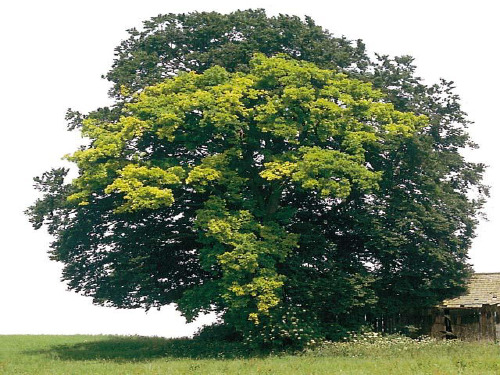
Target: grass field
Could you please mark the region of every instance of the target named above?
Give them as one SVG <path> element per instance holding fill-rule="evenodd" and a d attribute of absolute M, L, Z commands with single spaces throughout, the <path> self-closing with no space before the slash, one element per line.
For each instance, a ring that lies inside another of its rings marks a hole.
<path fill-rule="evenodd" d="M 436 342 L 428 340 L 418 342 L 403 338 L 379 339 L 361 338 L 358 342 L 330 344 L 303 353 L 259 356 L 253 355 L 238 345 L 201 342 L 187 339 L 169 339 L 143 337 L 103 336 L 40 336 L 13 335 L 0 337 L 0 374 L 169 374 L 355 374 L 454 374 L 500 374 L 500 346 L 492 343 Z"/>

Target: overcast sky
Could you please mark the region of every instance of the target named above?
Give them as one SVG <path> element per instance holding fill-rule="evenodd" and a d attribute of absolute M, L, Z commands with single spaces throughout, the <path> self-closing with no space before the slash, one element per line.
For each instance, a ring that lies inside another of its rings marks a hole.
<path fill-rule="evenodd" d="M 89 0 L 80 2 L 47 0 L 43 1 L 27 1 L 17 0 L 0 3 L 0 119 L 1 123 L 0 212 L 0 334 L 20 333 L 45 334 L 101 333 L 176 336 L 190 335 L 201 323 L 210 321 L 209 317 L 188 326 L 172 306 L 158 311 L 123 311 L 93 306 L 90 299 L 68 291 L 60 280 L 61 266 L 48 260 L 47 252 L 50 238 L 43 230 L 33 231 L 23 212 L 37 197 L 32 185 L 32 178 L 55 166 L 64 165 L 60 159 L 64 154 L 74 151 L 80 140 L 77 134 L 67 133 L 64 118 L 68 106 L 85 112 L 110 103 L 107 97 L 108 83 L 99 77 L 111 67 L 114 47 L 127 36 L 125 29 L 140 27 L 142 21 L 158 14 L 197 11 L 217 11 L 225 13 L 239 9 L 265 8 L 269 15 L 286 14 L 312 17 L 317 23 L 337 36 L 344 35 L 350 39 L 363 39 L 369 51 L 392 55 L 410 54 L 415 57 L 419 75 L 429 83 L 435 82 L 441 77 L 455 81 L 464 109 L 475 123 L 470 129 L 471 136 L 482 147 L 469 156 L 473 161 L 481 161 L 489 165 L 486 181 L 492 188 L 492 196 L 485 209 L 490 222 L 481 222 L 470 256 L 476 272 L 500 272 L 500 256 L 496 238 L 500 223 L 500 195 L 499 94 L 500 82 L 498 68 L 500 57 L 498 42 L 500 29 L 495 1 L 413 1 L 314 1 L 225 1 Z"/>

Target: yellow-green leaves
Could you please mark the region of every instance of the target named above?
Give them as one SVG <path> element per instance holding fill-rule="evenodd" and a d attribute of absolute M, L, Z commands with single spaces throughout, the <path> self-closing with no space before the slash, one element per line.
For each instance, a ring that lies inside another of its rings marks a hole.
<path fill-rule="evenodd" d="M 392 104 L 383 102 L 384 95 L 369 84 L 332 71 L 322 70 L 312 64 L 280 58 L 269 59 L 259 55 L 253 59 L 253 73 L 256 87 L 260 88 L 264 93 L 252 111 L 252 118 L 260 130 L 292 144 L 314 144 L 321 142 L 326 144 L 338 141 L 354 132 L 361 132 L 357 138 L 361 140 L 352 148 L 352 142 L 345 151 L 349 153 L 363 153 L 365 144 L 376 140 L 380 141 L 387 136 L 410 136 L 426 121 L 425 117 L 418 117 L 410 113 L 397 112 Z M 368 132 L 373 135 L 366 136 Z"/>
<path fill-rule="evenodd" d="M 319 87 L 323 84 L 335 73 L 331 71 L 320 69 L 312 63 L 303 61 L 299 61 L 291 59 L 286 55 L 282 54 L 278 55 L 274 58 L 268 58 L 262 54 L 255 54 L 250 63 L 252 73 L 259 78 L 259 86 L 268 87 L 285 86 L 306 87 L 311 86 L 311 82 L 316 82 Z"/>
<path fill-rule="evenodd" d="M 348 196 L 353 186 L 357 185 L 360 190 L 368 191 L 376 188 L 381 173 L 371 171 L 365 166 L 362 158 L 361 161 L 358 154 L 351 155 L 335 150 L 324 149 L 317 147 L 302 147 L 297 154 L 299 159 L 295 162 L 270 162 L 265 164 L 265 168 L 259 175 L 268 181 L 279 180 L 289 180 L 290 182 L 297 183 L 304 189 L 318 191 L 322 196 L 336 198 L 344 198 Z M 363 138 L 372 138 L 371 136 L 364 134 Z"/>
<path fill-rule="evenodd" d="M 83 122 L 82 134 L 91 139 L 91 146 L 74 153 L 69 159 L 76 162 L 82 171 L 77 183 L 80 188 L 71 198 L 85 202 L 85 197 L 98 187 L 108 192 L 115 190 L 124 193 L 128 202 L 126 211 L 171 204 L 173 198 L 166 183 L 152 184 L 128 177 L 125 169 L 115 181 L 116 171 L 132 162 L 140 164 L 156 147 L 173 147 L 182 150 L 197 150 L 202 157 L 184 164 L 187 178 L 181 182 L 191 186 L 199 192 L 206 192 L 209 186 L 227 186 L 227 195 L 239 200 L 248 177 L 235 169 L 245 150 L 251 152 L 247 146 L 266 144 L 266 156 L 263 161 L 265 167 L 255 172 L 268 181 L 280 181 L 320 192 L 322 196 L 346 197 L 354 184 L 366 190 L 376 187 L 377 174 L 367 168 L 365 158 L 367 146 L 382 144 L 384 139 L 411 136 L 427 119 L 412 114 L 395 111 L 391 103 L 383 103 L 383 95 L 368 83 L 348 78 L 343 74 L 320 69 L 310 63 L 295 61 L 285 57 L 268 58 L 262 55 L 255 55 L 250 74 L 232 74 L 220 67 L 214 67 L 201 74 L 187 73 L 148 88 L 135 95 L 135 100 L 127 105 L 124 115 L 114 124 L 90 119 Z M 274 157 L 275 149 L 282 149 L 281 143 L 287 146 Z M 166 165 L 176 165 L 176 160 L 169 160 Z M 148 137 L 143 146 L 138 146 Z"/>
<path fill-rule="evenodd" d="M 129 164 L 119 172 L 119 178 L 115 179 L 113 183 L 107 186 L 105 190 L 106 193 L 116 192 L 124 194 L 125 203 L 117 208 L 117 212 L 135 211 L 141 209 L 155 209 L 164 206 L 170 206 L 174 201 L 174 197 L 171 189 L 166 187 L 180 183 L 184 173 L 182 167 L 173 167 L 166 170 L 156 167 L 150 168 Z"/>
<path fill-rule="evenodd" d="M 422 115 L 417 117 L 412 113 L 395 111 L 393 115 L 392 121 L 384 125 L 384 130 L 391 136 L 396 136 L 409 137 L 413 135 L 415 131 L 420 129 L 428 123 L 428 118 Z"/>
<path fill-rule="evenodd" d="M 288 162 L 287 160 L 283 162 L 270 162 L 265 164 L 265 168 L 261 173 L 260 171 L 260 176 L 268 181 L 279 180 L 292 176 L 292 174 L 298 169 L 297 163 Z"/>
<path fill-rule="evenodd" d="M 120 118 L 113 123 L 89 119 L 83 123 L 82 134 L 89 139 L 89 146 L 74 153 L 69 159 L 77 163 L 81 175 L 73 182 L 74 194 L 69 198 L 80 204 L 96 204 L 99 199 L 113 201 L 116 214 L 155 209 L 176 205 L 177 215 L 194 224 L 192 231 L 201 245 L 191 245 L 200 267 L 210 277 L 210 282 L 194 286 L 178 304 L 190 318 L 201 310 L 195 305 L 202 294 L 210 293 L 202 304 L 207 310 L 214 301 L 228 311 L 236 311 L 256 323 L 280 305 L 285 278 L 278 272 L 279 267 L 299 244 L 299 236 L 291 232 L 297 206 L 288 204 L 305 195 L 320 206 L 348 198 L 353 191 L 363 195 L 377 189 L 382 172 L 374 170 L 370 162 L 377 159 L 388 143 L 397 144 L 399 139 L 412 136 L 425 122 L 426 118 L 396 111 L 371 84 L 350 78 L 334 71 L 323 70 L 310 63 L 279 57 L 269 58 L 257 54 L 252 61 L 250 73 L 231 73 L 220 67 L 214 67 L 201 74 L 185 73 L 137 93 L 125 106 Z"/>
<path fill-rule="evenodd" d="M 227 167 L 228 161 L 227 156 L 227 152 L 206 157 L 201 161 L 200 165 L 195 166 L 189 171 L 186 183 L 192 185 L 200 191 L 204 191 L 204 187 L 208 185 L 212 182 L 220 180 L 223 175 L 223 171 L 227 171 Z"/>
<path fill-rule="evenodd" d="M 205 241 L 211 243 L 216 242 L 223 247 L 215 247 L 210 251 L 203 251 L 201 260 L 207 269 L 220 268 L 222 275 L 220 281 L 225 291 L 222 296 L 230 308 L 243 308 L 251 311 L 247 317 L 257 323 L 260 316 L 268 314 L 270 309 L 279 305 L 284 278 L 276 272 L 275 266 L 278 261 L 283 261 L 291 250 L 297 246 L 298 236 L 286 231 L 276 223 L 270 222 L 263 224 L 248 210 L 231 211 L 227 209 L 226 202 L 219 198 L 212 198 L 207 201 L 204 209 L 198 211 L 197 226 L 205 233 Z M 214 252 L 218 254 L 214 257 Z"/>
<path fill-rule="evenodd" d="M 186 178 L 186 183 L 191 184 L 195 184 L 199 186 L 209 185 L 209 182 L 218 180 L 221 176 L 221 172 L 213 168 L 209 167 L 205 167 L 200 165 L 195 167 L 190 171 L 187 180 Z"/>
<path fill-rule="evenodd" d="M 212 67 L 202 74 L 188 73 L 181 74 L 177 77 L 146 89 L 142 92 L 136 95 L 136 101 L 126 106 L 134 115 L 144 118 L 148 118 L 148 122 L 152 124 L 154 133 L 161 139 L 165 139 L 169 142 L 176 142 L 176 135 L 179 136 L 185 132 L 195 132 L 207 127 L 209 132 L 214 128 L 218 130 L 214 136 L 219 137 L 225 134 L 233 138 L 238 135 L 239 130 L 246 126 L 240 121 L 245 118 L 249 110 L 245 104 L 245 97 L 256 97 L 258 90 L 253 89 L 254 81 L 252 76 L 247 76 L 231 74 L 221 67 Z"/>

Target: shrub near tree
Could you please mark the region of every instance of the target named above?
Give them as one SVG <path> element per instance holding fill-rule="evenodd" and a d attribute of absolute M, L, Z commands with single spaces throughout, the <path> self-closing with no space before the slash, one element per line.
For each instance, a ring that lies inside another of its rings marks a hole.
<path fill-rule="evenodd" d="M 224 323 L 225 336 L 242 337 L 256 345 L 301 346 L 314 339 L 333 338 L 340 331 L 357 327 L 367 315 L 399 314 L 432 304 L 461 291 L 469 269 L 466 258 L 485 191 L 481 183 L 483 165 L 466 162 L 458 150 L 472 145 L 464 129 L 468 123 L 449 82 L 427 87 L 415 76 L 411 58 L 378 57 L 375 63 L 366 58 L 362 44 L 335 38 L 308 20 L 285 16 L 268 18 L 263 11 L 245 11 L 224 15 L 208 13 L 159 16 L 145 23 L 144 31 L 130 30 L 131 37 L 117 48 L 117 58 L 107 78 L 116 83 L 111 92 L 117 105 L 87 114 L 69 111 L 70 129 L 79 129 L 91 142 L 67 157 L 78 166 L 79 177 L 66 183 L 67 169 L 54 169 L 35 179 L 44 196 L 27 211 L 36 229 L 45 224 L 54 239 L 50 256 L 64 264 L 63 278 L 71 289 L 93 297 L 95 303 L 123 308 L 149 308 L 174 303 L 189 321 L 203 312 L 216 311 Z"/>

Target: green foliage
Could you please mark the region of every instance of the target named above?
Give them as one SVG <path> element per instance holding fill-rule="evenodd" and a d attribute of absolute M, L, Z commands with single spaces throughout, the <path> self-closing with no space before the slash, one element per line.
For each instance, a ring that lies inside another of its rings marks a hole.
<path fill-rule="evenodd" d="M 208 284 L 201 280 L 176 302 L 187 317 L 194 318 L 200 311 L 200 306 L 214 306 L 234 317 L 237 327 L 241 318 L 259 324 L 260 319 L 282 304 L 282 290 L 287 277 L 277 272 L 277 264 L 285 262 L 290 251 L 298 246 L 299 235 L 289 230 L 291 219 L 285 220 L 279 217 L 282 201 L 296 192 L 310 192 L 318 194 L 319 199 L 344 199 L 354 190 L 367 193 L 377 188 L 381 173 L 367 169 L 365 144 L 380 148 L 388 137 L 392 138 L 403 125 L 408 136 L 420 126 L 424 119 L 408 114 L 402 115 L 389 104 L 382 103 L 380 94 L 361 81 L 347 80 L 344 75 L 280 57 L 269 58 L 256 54 L 248 74 L 230 74 L 218 66 L 202 74 L 188 73 L 147 88 L 125 106 L 124 113 L 117 122 L 107 123 L 85 120 L 83 132 L 91 141 L 91 145 L 67 157 L 78 165 L 81 176 L 72 182 L 76 192 L 67 198 L 70 202 L 81 199 L 78 205 L 92 205 L 89 197 L 114 198 L 114 214 L 169 207 L 187 192 L 203 195 L 204 203 L 190 219 L 194 221 L 202 246 L 198 259 L 203 269 L 211 275 Z M 184 149 L 184 158 L 173 156 L 171 151 Z M 372 106 L 385 113 L 384 117 L 372 115 Z M 322 129 L 322 137 L 317 136 L 317 128 Z M 404 117 L 404 125 L 396 122 Z M 331 124 L 325 129 L 324 120 Z"/>
<path fill-rule="evenodd" d="M 150 85 L 158 83 L 180 71 L 192 71 L 201 72 L 216 65 L 222 66 L 231 72 L 239 71 L 248 72 L 249 62 L 257 51 L 269 56 L 279 53 L 285 53 L 296 59 L 313 62 L 325 68 L 348 68 L 354 65 L 358 71 L 365 69 L 368 63 L 363 44 L 359 40 L 354 47 L 348 39 L 335 37 L 315 24 L 308 16 L 304 22 L 297 16 L 280 15 L 276 17 L 267 17 L 263 9 L 238 11 L 226 15 L 213 12 L 195 12 L 187 14 L 163 14 L 144 22 L 142 30 L 133 29 L 129 30 L 129 38 L 121 43 L 116 49 L 117 57 L 111 70 L 106 76 L 114 85 L 110 94 L 116 97 L 126 97 L 127 92 L 133 92 Z"/>
<path fill-rule="evenodd" d="M 470 271 L 466 257 L 487 189 L 480 183 L 484 166 L 465 161 L 459 149 L 473 146 L 465 130 L 468 122 L 449 81 L 426 87 L 415 74 L 411 58 L 379 56 L 372 62 L 365 56 L 363 43 L 336 38 L 307 19 L 283 16 L 268 18 L 262 10 L 228 14 L 202 13 L 160 15 L 145 23 L 143 31 L 130 30 L 130 38 L 117 47 L 117 57 L 108 76 L 117 105 L 88 113 L 68 112 L 69 129 L 79 129 L 90 143 L 66 157 L 78 166 L 79 176 L 70 182 L 64 180 L 68 170 L 54 169 L 35 181 L 44 196 L 27 210 L 35 229 L 45 225 L 54 238 L 50 257 L 64 264 L 63 278 L 71 289 L 93 297 L 95 303 L 125 308 L 149 308 L 174 303 L 189 321 L 206 312 L 216 311 L 229 329 L 245 335 L 247 341 L 270 347 L 301 347 L 314 340 L 337 338 L 343 331 L 367 324 L 365 317 L 396 314 L 431 306 L 441 299 L 459 294 Z"/>

